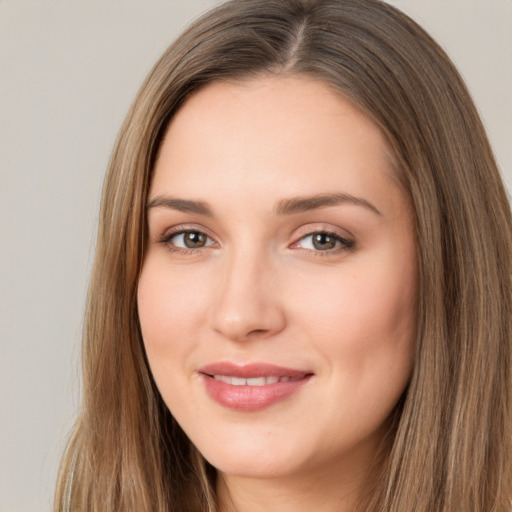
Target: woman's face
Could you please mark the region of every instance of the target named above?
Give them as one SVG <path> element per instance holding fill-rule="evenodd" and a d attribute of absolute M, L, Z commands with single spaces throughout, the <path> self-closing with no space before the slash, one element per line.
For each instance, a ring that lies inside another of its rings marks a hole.
<path fill-rule="evenodd" d="M 417 270 L 412 218 L 407 197 L 394 178 L 390 152 L 379 129 L 368 118 L 321 83 L 303 78 L 268 77 L 242 83 L 213 83 L 189 98 L 172 120 L 161 147 L 148 200 L 149 241 L 138 289 L 138 307 L 145 348 L 153 376 L 166 404 L 187 435 L 209 462 L 227 475 L 259 478 L 309 474 L 313 471 L 365 470 L 383 436 L 385 422 L 406 386 L 412 367 L 416 320 Z"/>

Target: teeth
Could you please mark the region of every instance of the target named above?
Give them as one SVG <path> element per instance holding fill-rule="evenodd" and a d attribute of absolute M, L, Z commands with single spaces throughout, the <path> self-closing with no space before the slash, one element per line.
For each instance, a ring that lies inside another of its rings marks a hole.
<path fill-rule="evenodd" d="M 252 386 L 264 386 L 266 383 L 266 378 L 264 377 L 260 377 L 258 378 L 248 378 L 247 381 L 247 385 Z"/>
<path fill-rule="evenodd" d="M 213 378 L 218 381 L 224 382 L 231 385 L 238 386 L 263 386 L 280 382 L 286 382 L 302 380 L 303 376 L 291 377 L 281 377 L 271 376 L 267 377 L 245 378 L 233 377 L 221 375 L 213 375 Z"/>
<path fill-rule="evenodd" d="M 230 384 L 232 383 L 232 379 L 233 378 L 220 375 L 215 375 L 212 377 L 216 380 Z"/>

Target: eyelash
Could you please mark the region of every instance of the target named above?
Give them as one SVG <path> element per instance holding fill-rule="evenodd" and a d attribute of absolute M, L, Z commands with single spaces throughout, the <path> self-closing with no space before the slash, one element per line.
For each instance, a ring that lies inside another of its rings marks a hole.
<path fill-rule="evenodd" d="M 326 230 L 317 230 L 305 234 L 300 237 L 297 242 L 295 242 L 290 246 L 293 248 L 300 249 L 321 257 L 330 256 L 341 252 L 354 250 L 355 242 L 346 238 L 345 238 L 334 232 Z M 309 249 L 298 247 L 297 246 L 301 241 L 303 244 L 306 239 L 314 237 L 316 235 L 323 235 L 333 239 L 337 246 L 331 249 L 321 250 Z"/>
<path fill-rule="evenodd" d="M 355 242 L 340 236 L 339 234 L 326 230 L 312 231 L 301 236 L 298 241 L 293 243 L 290 247 L 312 253 L 316 256 L 324 257 L 345 251 L 349 251 L 354 250 Z M 171 252 L 182 255 L 190 255 L 215 244 L 211 243 L 205 246 L 196 248 L 190 248 L 178 247 L 172 243 L 173 239 L 181 235 L 185 235 L 189 233 L 195 233 L 206 236 L 208 240 L 215 243 L 212 238 L 202 231 L 197 229 L 183 229 L 178 231 L 172 232 L 165 235 L 156 241 L 164 246 Z M 324 235 L 333 239 L 338 246 L 337 248 L 323 250 L 306 249 L 297 246 L 300 242 L 316 235 Z"/>
<path fill-rule="evenodd" d="M 198 229 L 181 229 L 181 230 L 173 232 L 166 234 L 157 241 L 165 246 L 168 250 L 174 253 L 182 255 L 188 255 L 196 253 L 202 249 L 209 247 L 211 244 L 202 247 L 194 248 L 190 248 L 178 247 L 172 243 L 173 239 L 181 235 L 185 235 L 188 233 L 195 233 L 203 235 L 209 240 L 212 241 L 212 238 L 202 231 Z"/>

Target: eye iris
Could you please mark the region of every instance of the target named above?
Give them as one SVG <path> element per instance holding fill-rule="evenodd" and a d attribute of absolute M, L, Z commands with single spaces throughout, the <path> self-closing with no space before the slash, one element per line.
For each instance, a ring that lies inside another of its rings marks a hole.
<path fill-rule="evenodd" d="M 204 233 L 196 232 L 187 232 L 184 236 L 184 243 L 187 248 L 197 248 L 204 247 L 206 243 L 206 236 Z"/>
<path fill-rule="evenodd" d="M 335 238 L 325 233 L 318 233 L 313 236 L 313 245 L 315 249 L 322 250 L 327 250 L 335 248 L 336 242 Z"/>

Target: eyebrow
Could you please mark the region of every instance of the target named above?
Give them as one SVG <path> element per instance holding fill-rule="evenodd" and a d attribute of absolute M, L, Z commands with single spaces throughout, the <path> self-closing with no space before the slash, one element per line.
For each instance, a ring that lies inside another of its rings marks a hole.
<path fill-rule="evenodd" d="M 158 196 L 148 202 L 145 209 L 149 209 L 159 207 L 164 207 L 187 213 L 194 213 L 200 215 L 211 217 L 213 214 L 209 206 L 205 203 L 201 201 L 197 201 L 174 198 L 170 197 Z"/>
<path fill-rule="evenodd" d="M 382 216 L 382 214 L 373 204 L 366 200 L 346 193 L 331 193 L 286 199 L 279 201 L 275 209 L 276 213 L 280 215 L 290 215 L 316 209 L 344 204 L 350 204 L 367 208 L 377 215 Z"/>
<path fill-rule="evenodd" d="M 280 200 L 277 204 L 274 210 L 277 215 L 291 215 L 317 209 L 344 204 L 350 204 L 363 207 L 382 217 L 381 212 L 370 202 L 364 199 L 345 193 L 330 193 L 301 197 L 296 197 Z M 187 213 L 192 213 L 209 217 L 213 216 L 212 210 L 207 203 L 200 201 L 181 199 L 163 196 L 157 196 L 147 203 L 146 208 L 149 209 L 159 207 L 164 207 Z"/>

